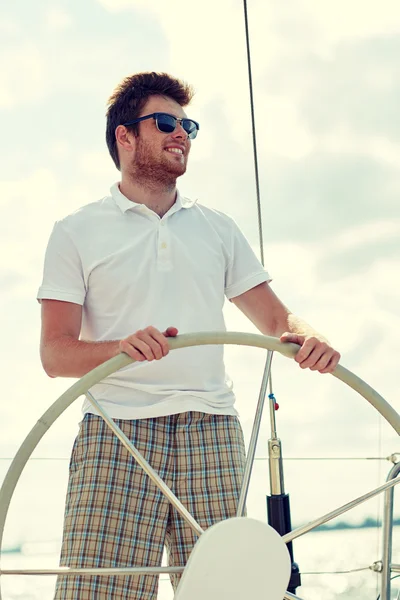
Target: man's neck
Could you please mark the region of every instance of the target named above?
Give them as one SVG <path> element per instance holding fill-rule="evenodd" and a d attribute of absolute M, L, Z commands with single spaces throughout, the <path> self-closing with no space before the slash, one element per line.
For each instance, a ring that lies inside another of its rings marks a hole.
<path fill-rule="evenodd" d="M 143 204 L 153 211 L 161 217 L 168 212 L 175 202 L 177 193 L 176 183 L 168 185 L 161 183 L 153 182 L 139 183 L 122 175 L 121 181 L 119 187 L 122 194 L 130 200 L 139 204 Z"/>

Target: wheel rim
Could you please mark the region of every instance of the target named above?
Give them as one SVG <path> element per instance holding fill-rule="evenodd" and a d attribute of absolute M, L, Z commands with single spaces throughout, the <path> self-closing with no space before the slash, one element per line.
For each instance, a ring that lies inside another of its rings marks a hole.
<path fill-rule="evenodd" d="M 22 471 L 34 450 L 43 436 L 60 415 L 79 397 L 84 394 L 94 385 L 116 371 L 134 362 L 127 354 L 120 354 L 92 370 L 76 382 L 57 399 L 42 416 L 24 440 L 12 462 L 0 490 L 0 550 L 2 545 L 5 522 L 12 496 Z M 180 335 L 175 338 L 167 338 L 171 350 L 188 347 L 204 345 L 235 345 L 256 347 L 277 352 L 289 358 L 294 358 L 299 350 L 299 345 L 288 343 L 282 343 L 276 338 L 267 336 L 237 332 L 202 332 Z M 338 364 L 333 375 L 360 394 L 380 413 L 400 436 L 400 416 L 383 397 L 365 382 L 353 373 L 342 366 Z"/>

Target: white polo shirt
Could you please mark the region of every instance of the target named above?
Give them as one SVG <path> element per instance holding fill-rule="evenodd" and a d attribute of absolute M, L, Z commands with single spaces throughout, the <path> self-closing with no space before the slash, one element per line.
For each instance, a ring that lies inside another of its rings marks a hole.
<path fill-rule="evenodd" d="M 38 293 L 38 299 L 54 299 L 83 305 L 81 339 L 93 341 L 119 340 L 151 324 L 163 332 L 169 326 L 176 326 L 180 334 L 198 331 L 225 330 L 223 307 L 225 296 L 230 299 L 270 279 L 235 222 L 226 215 L 183 197 L 178 193 L 176 202 L 162 218 L 144 205 L 126 199 L 116 183 L 111 189 L 111 195 L 83 207 L 55 224 L 46 251 L 43 281 Z M 174 350 L 161 360 L 148 362 L 137 362 L 108 377 L 91 389 L 94 396 L 113 418 L 133 419 L 163 416 L 188 411 L 197 411 L 216 414 L 236 415 L 232 384 L 225 372 L 222 346 L 204 346 Z M 82 412 L 95 412 L 86 399 Z"/>

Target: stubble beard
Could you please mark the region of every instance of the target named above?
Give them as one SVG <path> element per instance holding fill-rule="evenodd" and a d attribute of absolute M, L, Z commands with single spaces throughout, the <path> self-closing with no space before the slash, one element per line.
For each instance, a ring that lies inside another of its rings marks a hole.
<path fill-rule="evenodd" d="M 138 184 L 142 187 L 149 189 L 158 189 L 169 190 L 175 188 L 177 178 L 185 173 L 186 169 L 186 161 L 182 163 L 170 160 L 162 155 L 166 150 L 161 150 L 161 155 L 157 156 L 150 146 L 143 142 L 139 136 L 134 159 L 129 170 L 129 176 Z"/>

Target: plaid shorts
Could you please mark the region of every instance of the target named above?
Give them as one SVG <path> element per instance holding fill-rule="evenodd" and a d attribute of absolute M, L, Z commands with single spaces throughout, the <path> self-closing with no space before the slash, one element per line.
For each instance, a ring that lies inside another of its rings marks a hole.
<path fill-rule="evenodd" d="M 100 417 L 87 413 L 82 423 L 72 451 L 60 565 L 74 567 L 107 567 L 160 566 L 165 545 L 170 566 L 184 566 L 197 539 L 196 535 L 145 473 Z M 236 515 L 245 462 L 245 452 L 242 430 L 237 417 L 193 412 L 140 420 L 114 420 L 117 424 L 204 529 L 219 521 Z M 156 600 L 158 587 L 158 576 L 79 576 L 61 577 L 57 580 L 55 600 L 114 600 L 119 599 Z M 175 590 L 179 582 L 180 575 L 171 575 L 171 582 Z"/>

